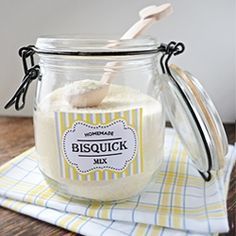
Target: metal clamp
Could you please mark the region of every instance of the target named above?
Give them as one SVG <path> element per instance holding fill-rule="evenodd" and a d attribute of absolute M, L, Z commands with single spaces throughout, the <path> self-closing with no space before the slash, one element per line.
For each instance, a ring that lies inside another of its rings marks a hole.
<path fill-rule="evenodd" d="M 22 59 L 23 67 L 25 75 L 21 83 L 21 84 L 13 96 L 7 103 L 3 108 L 7 109 L 15 104 L 15 108 L 16 110 L 20 110 L 24 108 L 25 104 L 25 100 L 29 85 L 30 85 L 32 81 L 38 78 L 40 74 L 40 69 L 39 65 L 35 65 L 33 56 L 35 52 L 33 49 L 33 46 L 29 45 L 31 46 L 21 48 L 19 51 L 19 54 Z M 30 66 L 29 66 L 27 61 L 28 57 L 30 60 Z"/>

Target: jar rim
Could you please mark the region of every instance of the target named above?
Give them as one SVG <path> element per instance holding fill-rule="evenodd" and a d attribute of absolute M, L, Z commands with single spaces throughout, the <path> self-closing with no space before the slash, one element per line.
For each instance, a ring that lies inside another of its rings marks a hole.
<path fill-rule="evenodd" d="M 156 53 L 159 45 L 155 38 L 149 36 L 145 36 L 134 39 L 123 39 L 121 40 L 108 37 L 91 36 L 71 35 L 54 35 L 50 36 L 42 36 L 37 39 L 36 44 L 34 49 L 38 53 L 45 54 L 72 55 L 83 56 L 90 55 L 88 56 L 95 55 L 101 56 L 103 55 L 107 56 L 124 55 L 149 54 Z"/>

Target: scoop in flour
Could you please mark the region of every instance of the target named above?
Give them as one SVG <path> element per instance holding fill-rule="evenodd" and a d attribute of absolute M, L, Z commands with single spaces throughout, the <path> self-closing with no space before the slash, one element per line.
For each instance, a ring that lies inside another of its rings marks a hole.
<path fill-rule="evenodd" d="M 77 81 L 70 84 L 66 86 L 66 95 L 65 93 L 66 98 L 70 104 L 74 107 L 91 107 L 96 106 L 101 103 L 104 98 L 108 92 L 109 88 L 109 84 L 101 81 L 91 80 L 80 80 L 82 81 Z"/>
<path fill-rule="evenodd" d="M 105 67 L 110 68 L 111 72 L 106 72 L 103 75 L 100 82 L 99 81 L 87 80 L 78 82 L 79 84 L 75 84 L 76 87 L 70 89 L 72 90 L 70 96 L 68 96 L 68 100 L 71 105 L 75 107 L 89 107 L 96 106 L 100 104 L 107 94 L 109 87 L 109 85 L 114 78 L 114 73 L 112 73 L 112 70 L 117 66 L 118 62 L 108 62 Z M 170 3 L 166 3 L 159 6 L 154 6 L 156 5 L 146 7 L 139 12 L 139 19 L 121 38 L 121 40 L 128 39 L 132 39 L 142 34 L 144 30 L 148 28 L 151 24 L 164 18 L 172 13 L 173 11 L 172 7 Z M 110 44 L 106 47 L 114 47 L 118 44 L 114 44 Z M 71 86 L 73 87 L 73 83 Z"/>

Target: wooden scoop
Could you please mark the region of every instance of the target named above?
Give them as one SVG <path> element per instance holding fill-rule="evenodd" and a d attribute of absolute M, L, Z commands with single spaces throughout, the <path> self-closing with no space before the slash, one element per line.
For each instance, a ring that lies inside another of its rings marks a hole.
<path fill-rule="evenodd" d="M 112 68 L 118 65 L 118 62 L 107 63 L 105 67 L 111 69 L 111 72 L 105 72 L 102 77 L 100 81 L 90 80 L 85 80 L 77 81 L 67 86 L 67 94 L 66 96 L 70 104 L 75 107 L 90 107 L 99 105 L 106 96 L 108 92 L 110 83 L 111 83 L 114 77 L 114 72 L 112 72 Z M 152 5 L 154 6 L 149 6 L 143 9 L 139 12 L 140 20 L 133 25 L 120 39 L 122 40 L 135 38 L 138 36 L 153 23 L 169 15 L 174 11 L 170 3 L 168 3 L 158 6 Z M 108 44 L 108 47 L 116 47 L 119 43 Z"/>

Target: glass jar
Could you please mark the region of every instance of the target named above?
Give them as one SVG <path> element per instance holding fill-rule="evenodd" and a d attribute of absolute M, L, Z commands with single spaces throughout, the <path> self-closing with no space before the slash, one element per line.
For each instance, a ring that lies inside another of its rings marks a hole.
<path fill-rule="evenodd" d="M 224 128 L 219 115 L 213 103 L 200 83 L 192 74 L 180 68 L 176 65 L 169 65 L 169 61 L 172 56 L 178 55 L 184 51 L 184 43 L 172 41 L 168 44 L 158 44 L 153 38 L 147 38 L 128 40 L 111 40 L 83 39 L 75 37 L 42 37 L 37 40 L 36 46 L 31 45 L 20 49 L 19 54 L 22 58 L 25 75 L 19 87 L 13 96 L 5 106 L 6 110 L 14 104 L 17 111 L 24 107 L 27 90 L 32 81 L 38 79 L 34 113 L 35 141 L 39 167 L 49 184 L 61 194 L 78 198 L 97 201 L 119 201 L 137 195 L 152 181 L 152 177 L 157 173 L 163 159 L 164 137 L 164 108 L 175 130 L 199 173 L 205 181 L 210 181 L 213 173 L 223 169 L 228 148 L 227 139 Z M 35 65 L 33 56 L 36 52 L 39 56 L 39 65 Z M 162 73 L 157 73 L 159 65 Z"/>
<path fill-rule="evenodd" d="M 82 199 L 101 201 L 120 201 L 136 195 L 142 191 L 151 181 L 153 176 L 160 166 L 163 157 L 165 117 L 162 104 L 160 100 L 160 84 L 157 65 L 158 55 L 155 50 L 159 46 L 153 38 L 145 38 L 119 41 L 115 40 L 106 40 L 59 37 L 42 37 L 37 40 L 36 46 L 39 57 L 39 63 L 41 75 L 37 87 L 34 114 L 35 142 L 39 167 L 49 184 L 61 193 L 70 196 Z M 100 94 L 93 95 L 94 90 L 98 88 L 101 80 L 107 84 L 107 90 L 101 94 L 105 99 L 99 99 Z M 90 104 L 91 96 L 99 100 L 98 105 Z M 82 98 L 80 95 L 88 91 L 93 91 Z M 80 104 L 76 104 L 77 98 Z"/>

